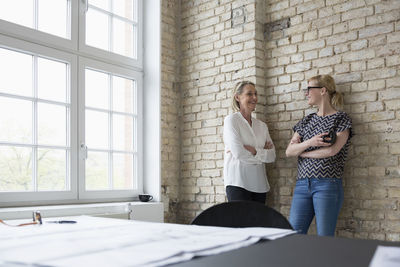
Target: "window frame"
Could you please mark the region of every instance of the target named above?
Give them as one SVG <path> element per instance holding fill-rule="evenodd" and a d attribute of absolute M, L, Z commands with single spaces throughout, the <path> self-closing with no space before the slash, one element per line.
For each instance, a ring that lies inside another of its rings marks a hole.
<path fill-rule="evenodd" d="M 78 51 L 78 19 L 78 10 L 79 0 L 66 0 L 71 3 L 69 12 L 70 14 L 70 39 L 64 38 L 41 31 L 31 28 L 0 19 L 0 33 L 6 35 L 28 41 L 47 46 L 50 44 L 52 48 L 57 48 Z"/>
<path fill-rule="evenodd" d="M 113 62 L 126 65 L 134 68 L 143 69 L 143 5 L 142 1 L 147 1 L 145 0 L 137 0 L 138 13 L 137 32 L 138 37 L 136 50 L 137 59 L 130 58 L 119 54 L 107 51 L 94 47 L 85 44 L 86 38 L 86 26 L 85 22 L 86 18 L 87 2 L 90 2 L 90 0 L 84 0 L 84 4 L 80 5 L 79 12 L 79 51 L 86 56 L 95 56 L 104 60 L 107 60 L 107 62 Z"/>
<path fill-rule="evenodd" d="M 70 121 L 68 122 L 70 126 L 70 165 L 67 171 L 70 175 L 70 191 L 34 192 L 0 192 L 0 203 L 19 202 L 32 201 L 47 201 L 52 200 L 57 201 L 67 199 L 77 199 L 77 156 L 77 135 L 73 133 L 77 132 L 77 105 L 77 72 L 71 71 L 78 67 L 78 63 L 77 56 L 72 54 L 24 41 L 8 37 L 0 34 L 0 46 L 14 51 L 29 54 L 36 55 L 44 58 L 53 59 L 64 62 L 68 64 L 70 83 L 69 81 L 70 99 Z"/>
<path fill-rule="evenodd" d="M 6 207 L 28 205 L 62 204 L 75 203 L 85 203 L 132 200 L 139 194 L 144 192 L 153 194 L 155 200 L 160 200 L 160 163 L 156 160 L 149 169 L 148 164 L 144 165 L 144 157 L 151 154 L 160 157 L 160 140 L 152 140 L 152 151 L 145 153 L 144 148 L 149 141 L 143 134 L 144 128 L 148 128 L 148 123 L 144 124 L 145 116 L 142 103 L 147 94 L 144 90 L 144 83 L 149 83 L 144 78 L 144 73 L 146 68 L 153 70 L 155 66 L 145 66 L 143 43 L 144 37 L 144 7 L 150 4 L 160 10 L 160 2 L 149 0 L 144 5 L 143 0 L 138 0 L 138 38 L 137 49 L 138 61 L 118 54 L 89 47 L 83 48 L 78 37 L 85 32 L 79 27 L 82 20 L 82 13 L 85 8 L 85 0 L 68 0 L 70 4 L 71 36 L 67 39 L 0 19 L 0 45 L 15 51 L 19 51 L 27 53 L 35 53 L 44 58 L 53 58 L 59 61 L 69 62 L 70 88 L 70 162 L 69 171 L 71 184 L 69 191 L 40 192 L 0 192 L 0 207 Z M 137 181 L 138 186 L 136 190 L 90 191 L 83 191 L 81 173 L 84 169 L 80 168 L 84 161 L 80 160 L 81 152 L 79 146 L 82 135 L 82 121 L 78 115 L 83 106 L 79 106 L 82 100 L 79 96 L 83 91 L 82 82 L 79 77 L 82 61 L 99 66 L 107 66 L 121 73 L 127 73 L 136 77 L 138 98 L 137 105 L 138 110 L 137 131 L 139 143 L 137 149 L 138 160 Z M 158 18 L 152 22 L 160 23 L 160 15 L 147 7 L 147 17 Z M 159 122 L 149 128 L 159 137 Z M 154 82 L 152 80 L 151 90 L 158 95 L 160 91 L 159 86 L 153 86 Z M 144 176 L 154 172 L 159 175 L 155 177 L 151 176 L 147 182 Z M 160 73 L 151 76 L 156 78 L 159 85 Z M 150 183 L 152 184 L 150 190 L 144 188 Z M 155 32 L 151 34 L 159 36 L 161 32 Z M 156 114 L 155 118 L 159 119 L 160 114 Z M 160 62 L 156 60 L 158 69 Z"/>
<path fill-rule="evenodd" d="M 86 149 L 79 149 L 79 179 L 79 199 L 95 199 L 118 198 L 125 198 L 140 194 L 143 190 L 143 179 L 139 179 L 143 176 L 143 142 L 137 140 L 143 140 L 143 109 L 142 105 L 143 91 L 139 89 L 143 87 L 143 77 L 142 73 L 106 63 L 82 57 L 79 57 L 79 88 L 80 88 L 78 97 L 79 101 L 78 114 L 85 114 L 85 86 L 85 69 L 88 68 L 101 71 L 115 75 L 128 78 L 133 78 L 136 82 L 137 91 L 136 92 L 137 99 L 135 103 L 137 112 L 136 132 L 134 128 L 134 135 L 136 139 L 136 159 L 134 171 L 137 185 L 137 189 L 130 190 L 101 190 L 85 191 L 85 159 Z M 79 135 L 79 147 L 85 146 L 85 117 L 83 116 L 78 118 L 79 120 Z"/>

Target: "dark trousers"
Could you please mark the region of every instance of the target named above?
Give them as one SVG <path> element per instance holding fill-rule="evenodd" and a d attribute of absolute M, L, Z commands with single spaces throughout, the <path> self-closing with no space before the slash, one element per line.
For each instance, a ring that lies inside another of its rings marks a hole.
<path fill-rule="evenodd" d="M 227 196 L 228 200 L 228 202 L 237 201 L 252 201 L 259 202 L 263 204 L 265 204 L 266 200 L 266 193 L 258 193 L 252 192 L 240 187 L 234 186 L 227 186 L 226 189 Z"/>

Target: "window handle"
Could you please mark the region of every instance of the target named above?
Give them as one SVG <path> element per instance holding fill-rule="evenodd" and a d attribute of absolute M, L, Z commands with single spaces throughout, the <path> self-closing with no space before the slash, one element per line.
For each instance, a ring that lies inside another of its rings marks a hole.
<path fill-rule="evenodd" d="M 80 148 L 82 152 L 83 156 L 83 160 L 84 159 L 86 160 L 88 157 L 88 151 L 87 146 L 83 143 L 81 143 Z"/>
<path fill-rule="evenodd" d="M 84 11 L 85 9 L 85 14 L 88 10 L 89 6 L 88 1 L 90 0 L 81 0 L 82 4 L 83 3 L 85 7 Z"/>

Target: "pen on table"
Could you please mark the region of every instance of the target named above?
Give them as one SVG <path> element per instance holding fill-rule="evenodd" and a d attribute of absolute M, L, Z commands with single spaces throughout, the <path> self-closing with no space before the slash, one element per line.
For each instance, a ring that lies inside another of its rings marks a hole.
<path fill-rule="evenodd" d="M 46 221 L 46 223 L 50 223 L 63 224 L 73 224 L 78 222 L 71 220 L 60 220 L 58 221 Z"/>

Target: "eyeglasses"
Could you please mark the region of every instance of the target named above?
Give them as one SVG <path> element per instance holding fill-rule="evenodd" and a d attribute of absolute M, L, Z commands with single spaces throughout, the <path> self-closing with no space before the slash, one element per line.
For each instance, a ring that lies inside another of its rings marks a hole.
<path fill-rule="evenodd" d="M 310 94 L 309 93 L 310 89 L 315 89 L 313 88 L 317 89 L 320 89 L 324 87 L 318 86 L 309 86 L 305 89 L 303 89 L 304 93 Z"/>

